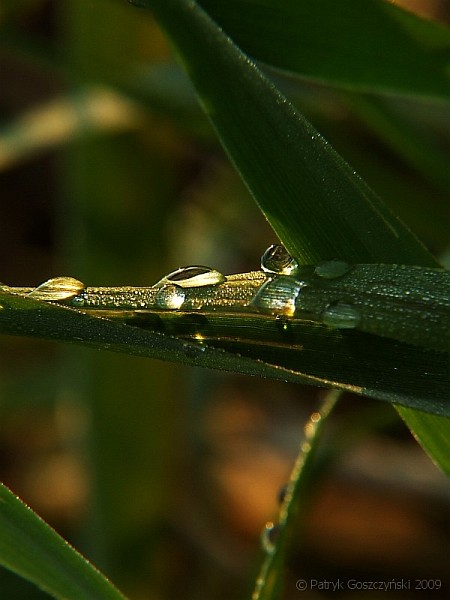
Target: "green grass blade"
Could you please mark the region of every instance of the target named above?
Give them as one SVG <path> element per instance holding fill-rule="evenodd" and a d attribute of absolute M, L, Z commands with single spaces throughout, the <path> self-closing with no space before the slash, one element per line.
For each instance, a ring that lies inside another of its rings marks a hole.
<path fill-rule="evenodd" d="M 337 403 L 340 396 L 340 392 L 328 392 L 319 411 L 314 413 L 305 426 L 305 434 L 306 440 L 302 440 L 300 448 L 288 482 L 285 495 L 281 505 L 275 532 L 269 526 L 263 532 L 263 547 L 267 553 L 260 569 L 252 596 L 252 600 L 274 600 L 280 597 L 282 587 L 281 582 L 283 571 L 282 566 L 289 536 L 292 532 L 295 519 L 300 506 L 306 502 L 308 494 L 311 488 L 309 484 L 323 435 L 324 426 Z M 270 540 L 270 533 L 275 533 L 275 540 Z"/>
<path fill-rule="evenodd" d="M 124 596 L 95 568 L 9 490 L 0 483 L 0 564 L 34 583 L 40 588 L 56 598 L 67 600 L 124 600 Z"/>
<path fill-rule="evenodd" d="M 220 336 L 220 330 L 226 332 L 231 326 L 226 317 L 214 324 L 219 338 L 203 345 L 152 331 L 80 313 L 74 310 L 0 292 L 0 333 L 32 336 L 81 344 L 89 347 L 172 361 L 185 364 L 225 370 L 301 383 L 329 386 L 441 415 L 450 415 L 447 391 L 450 385 L 449 356 L 442 352 L 431 352 L 422 348 L 351 330 L 341 331 L 307 322 L 300 324 L 290 333 L 303 342 L 297 348 L 270 342 L 280 335 L 278 321 L 269 318 L 265 327 L 257 317 L 245 317 L 245 327 L 250 331 L 257 331 L 262 342 L 253 344 Z M 384 375 L 380 383 L 380 371 Z"/>
<path fill-rule="evenodd" d="M 216 129 L 223 144 L 271 225 L 292 254 L 308 263 L 339 257 L 352 262 L 383 262 L 435 266 L 435 260 L 408 230 L 388 211 L 374 194 L 270 83 L 250 60 L 195 2 L 179 0 L 139 0 L 139 4 L 153 9 L 155 15 L 166 30 L 197 89 L 205 109 Z M 450 475 L 450 421 L 441 421 L 440 425 L 446 432 L 436 453 L 434 438 L 437 420 L 428 416 L 411 414 L 406 408 L 399 411 L 429 454 Z"/>
<path fill-rule="evenodd" d="M 200 0 L 199 4 L 214 18 L 244 51 L 255 59 L 314 80 L 344 87 L 353 90 L 440 98 L 448 101 L 450 94 L 449 58 L 450 48 L 450 30 L 442 25 L 422 19 L 414 14 L 383 0 L 345 0 L 338 3 L 334 0 L 317 0 L 313 2 L 301 0 L 228 0 Z"/>
<path fill-rule="evenodd" d="M 272 227 L 292 254 L 307 264 L 336 257 L 353 262 L 389 262 L 433 265 L 433 259 L 410 232 L 387 208 L 376 195 L 260 71 L 195 3 L 181 0 L 155 0 L 147 2 L 174 42 L 197 89 L 204 107 L 228 153 Z"/>

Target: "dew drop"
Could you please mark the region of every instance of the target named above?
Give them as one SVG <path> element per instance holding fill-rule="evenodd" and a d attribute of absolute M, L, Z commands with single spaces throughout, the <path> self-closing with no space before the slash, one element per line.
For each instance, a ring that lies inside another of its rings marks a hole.
<path fill-rule="evenodd" d="M 202 266 L 188 266 L 176 270 L 163 277 L 157 285 L 164 285 L 170 283 L 185 288 L 203 287 L 217 285 L 225 281 L 226 277 L 217 270 Z"/>
<path fill-rule="evenodd" d="M 261 258 L 261 268 L 264 272 L 282 275 L 295 275 L 298 271 L 299 266 L 297 261 L 292 257 L 282 245 L 274 244 L 269 247 L 264 253 Z"/>
<path fill-rule="evenodd" d="M 46 301 L 59 301 L 68 300 L 79 294 L 85 289 L 85 285 L 80 281 L 71 277 L 57 277 L 48 280 L 41 284 L 26 295 L 35 299 Z"/>
<path fill-rule="evenodd" d="M 274 524 L 271 520 L 265 524 L 261 534 L 261 543 L 264 550 L 269 554 L 273 554 L 275 550 L 276 544 L 279 536 L 280 530 L 279 524 Z"/>
<path fill-rule="evenodd" d="M 251 305 L 262 312 L 278 315 L 293 316 L 295 312 L 295 307 L 296 300 L 301 289 L 305 284 L 293 277 L 283 276 L 279 276 L 271 279 L 261 286 L 258 292 L 252 300 Z"/>
<path fill-rule="evenodd" d="M 325 279 L 333 279 L 338 278 L 345 275 L 352 269 L 351 265 L 344 261 L 338 260 L 333 260 L 324 262 L 323 262 L 316 266 L 314 271 L 316 275 Z"/>
<path fill-rule="evenodd" d="M 345 329 L 352 329 L 358 326 L 361 316 L 358 310 L 354 306 L 340 302 L 328 306 L 324 311 L 322 315 L 322 320 L 324 324 L 332 328 Z"/>
<path fill-rule="evenodd" d="M 71 299 L 70 304 L 75 307 L 78 308 L 83 307 L 85 304 L 85 299 L 83 296 L 79 295 Z"/>
<path fill-rule="evenodd" d="M 182 288 L 175 285 L 164 285 L 156 294 L 155 299 L 155 303 L 156 307 L 163 309 L 174 310 L 180 309 L 184 302 L 185 298 L 185 293 Z"/>

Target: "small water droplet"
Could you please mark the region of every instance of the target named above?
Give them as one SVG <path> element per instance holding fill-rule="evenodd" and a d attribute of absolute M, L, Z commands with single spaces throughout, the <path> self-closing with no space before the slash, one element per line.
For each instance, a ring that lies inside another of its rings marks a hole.
<path fill-rule="evenodd" d="M 77 308 L 82 307 L 85 305 L 85 299 L 82 295 L 78 295 L 71 299 L 70 304 L 75 307 Z"/>
<path fill-rule="evenodd" d="M 252 300 L 251 305 L 264 313 L 289 316 L 294 316 L 296 305 L 296 301 L 301 289 L 305 284 L 293 277 L 283 276 L 279 276 L 271 279 L 261 286 L 258 292 Z"/>
<path fill-rule="evenodd" d="M 344 261 L 338 260 L 329 261 L 323 262 L 316 266 L 314 271 L 317 276 L 327 279 L 334 279 L 342 276 L 348 273 L 352 269 L 351 265 Z"/>
<path fill-rule="evenodd" d="M 280 532 L 280 528 L 279 524 L 274 524 L 271 520 L 265 524 L 261 534 L 261 543 L 263 548 L 268 554 L 272 554 L 275 550 L 276 545 L 278 537 Z"/>
<path fill-rule="evenodd" d="M 158 308 L 170 310 L 175 310 L 180 309 L 184 302 L 185 298 L 185 293 L 182 288 L 175 285 L 166 285 L 159 289 L 155 297 L 155 304 Z"/>
<path fill-rule="evenodd" d="M 322 315 L 322 322 L 329 327 L 341 329 L 352 329 L 358 326 L 361 316 L 357 308 L 351 305 L 339 302 L 328 306 L 324 311 Z"/>
<path fill-rule="evenodd" d="M 217 285 L 225 281 L 226 277 L 217 270 L 202 266 L 188 266 L 176 270 L 163 277 L 157 285 L 164 285 L 168 283 L 171 283 L 181 287 L 191 288 L 196 287 L 203 287 Z"/>
<path fill-rule="evenodd" d="M 295 275 L 298 271 L 299 266 L 297 261 L 292 257 L 282 245 L 274 244 L 269 247 L 264 253 L 261 258 L 261 268 L 264 272 L 282 275 Z"/>

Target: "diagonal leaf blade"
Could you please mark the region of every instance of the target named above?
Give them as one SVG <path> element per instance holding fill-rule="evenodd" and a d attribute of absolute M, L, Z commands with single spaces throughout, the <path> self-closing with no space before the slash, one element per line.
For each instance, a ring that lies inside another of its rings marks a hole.
<path fill-rule="evenodd" d="M 450 57 L 450 30 L 441 24 L 423 19 L 385 0 L 343 0 L 337 5 L 335 0 L 316 0 L 312 2 L 301 0 L 228 0 L 199 0 L 199 4 L 224 28 L 244 51 L 255 59 L 306 78 L 354 90 L 438 98 L 448 100 L 450 96 L 450 78 L 448 69 Z"/>
<path fill-rule="evenodd" d="M 350 262 L 383 262 L 436 266 L 436 261 L 406 227 L 388 211 L 377 197 L 268 81 L 251 61 L 193 0 L 137 0 L 137 4 L 151 8 L 171 39 L 227 152 L 272 226 L 290 252 L 307 263 L 339 257 Z M 446 433 L 438 447 L 433 442 L 437 419 L 399 408 L 400 412 L 426 450 L 439 465 L 450 475 L 450 421 L 439 421 L 440 427 Z"/>
<path fill-rule="evenodd" d="M 376 195 L 301 114 L 288 101 L 196 3 L 182 0 L 139 0 L 152 9 L 173 40 L 222 143 L 272 227 L 291 253 L 306 264 L 337 257 L 352 262 L 375 262 L 434 265 L 433 259 L 407 228 L 387 208 Z"/>
<path fill-rule="evenodd" d="M 67 600 L 124 600 L 124 596 L 94 567 L 9 490 L 6 486 L 0 483 L 0 564 L 32 582 L 56 598 Z"/>

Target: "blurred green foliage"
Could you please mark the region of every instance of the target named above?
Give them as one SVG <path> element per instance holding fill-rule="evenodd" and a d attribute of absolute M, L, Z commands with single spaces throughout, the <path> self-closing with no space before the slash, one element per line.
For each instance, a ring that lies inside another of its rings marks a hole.
<path fill-rule="evenodd" d="M 0 167 L 3 194 L 0 202 L 2 281 L 11 285 L 33 285 L 53 275 L 69 274 L 93 285 L 147 285 L 174 267 L 190 263 L 207 264 L 229 273 L 258 267 L 258 256 L 274 237 L 225 157 L 197 103 L 189 81 L 172 60 L 166 41 L 149 14 L 117 0 L 23 0 L 3 3 L 0 12 L 2 86 L 1 91 Z M 275 482 L 285 478 L 297 444 L 302 421 L 315 403 L 316 391 L 279 384 L 250 382 L 146 360 L 23 340 L 2 339 L 1 344 L 0 383 L 2 479 L 52 523 L 132 598 L 239 598 L 251 585 L 258 545 L 257 531 L 275 508 Z M 448 260 L 449 202 L 448 159 L 448 105 L 395 97 L 361 95 L 272 73 L 277 84 L 441 260 Z M 363 574 L 391 569 L 394 575 L 408 573 L 443 573 L 439 556 L 431 565 L 423 560 L 430 548 L 423 541 L 416 553 L 396 567 L 378 558 L 367 567 L 363 562 L 354 568 Z M 368 404 L 347 436 L 350 440 L 358 429 L 405 435 L 390 406 Z M 321 569 L 320 554 L 312 544 L 295 549 L 290 564 L 292 577 L 305 567 L 311 574 Z M 44 595 L 1 571 L 0 594 L 12 600 L 40 598 Z M 241 464 L 253 452 L 264 473 L 255 483 Z M 336 555 L 323 559 L 330 574 L 336 567 Z M 286 469 L 270 466 L 282 457 Z M 354 415 L 351 398 L 343 411 Z"/>

